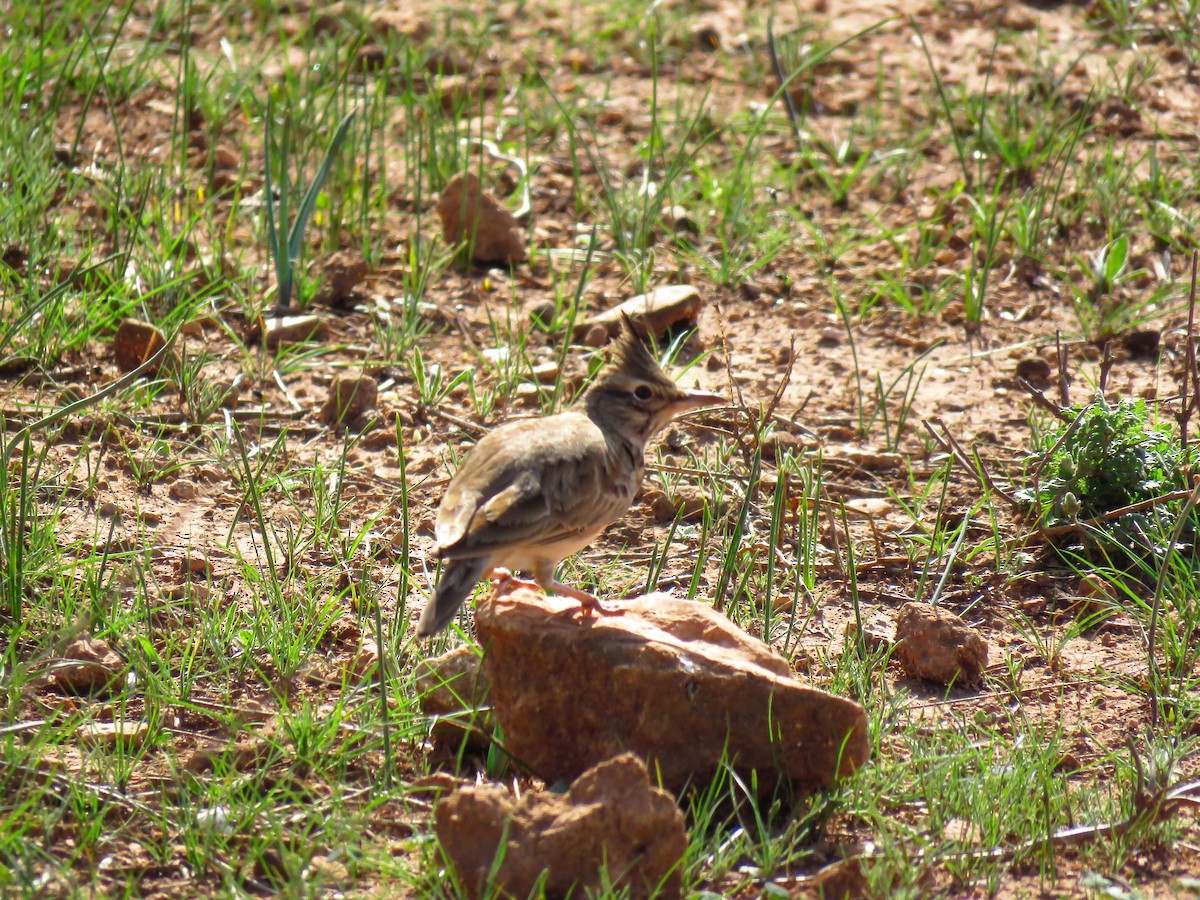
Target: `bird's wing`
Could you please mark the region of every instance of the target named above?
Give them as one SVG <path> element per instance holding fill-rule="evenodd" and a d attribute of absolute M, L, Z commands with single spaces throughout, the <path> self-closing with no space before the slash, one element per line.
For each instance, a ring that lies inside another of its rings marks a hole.
<path fill-rule="evenodd" d="M 449 486 L 440 506 L 435 531 L 441 553 L 451 559 L 503 552 L 507 548 L 547 545 L 583 538 L 625 510 L 612 500 L 604 474 L 607 449 L 603 437 L 585 417 L 568 414 L 537 420 L 525 420 L 504 425 L 487 435 L 473 448 Z"/>

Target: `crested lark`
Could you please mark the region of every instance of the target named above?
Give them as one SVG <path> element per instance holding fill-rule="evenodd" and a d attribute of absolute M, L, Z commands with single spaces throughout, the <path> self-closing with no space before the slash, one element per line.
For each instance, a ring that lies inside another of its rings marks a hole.
<path fill-rule="evenodd" d="M 501 425 L 476 443 L 452 480 L 440 504 L 435 529 L 439 557 L 447 561 L 433 598 L 425 607 L 417 627 L 418 636 L 431 636 L 446 626 L 480 580 L 500 568 L 528 571 L 542 591 L 579 600 L 584 610 L 603 610 L 595 596 L 554 580 L 558 562 L 588 546 L 603 529 L 626 513 L 643 479 L 645 447 L 650 438 L 678 414 L 723 400 L 719 395 L 681 389 L 670 380 L 640 340 L 625 317 L 609 359 L 584 396 L 580 408 L 541 418 L 518 420 Z"/>

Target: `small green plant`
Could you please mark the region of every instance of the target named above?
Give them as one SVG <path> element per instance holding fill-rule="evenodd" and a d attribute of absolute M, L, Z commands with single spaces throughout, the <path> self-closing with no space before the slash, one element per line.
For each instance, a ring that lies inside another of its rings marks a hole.
<path fill-rule="evenodd" d="M 414 348 L 410 357 L 406 362 L 422 406 L 435 407 L 461 384 L 473 383 L 474 373 L 473 369 L 466 369 L 447 381 L 440 364 L 426 362 L 419 348 Z"/>
<path fill-rule="evenodd" d="M 347 114 L 339 124 L 328 146 L 318 169 L 300 204 L 296 217 L 289 231 L 288 224 L 292 199 L 287 164 L 291 134 L 285 124 L 280 151 L 284 161 L 280 171 L 278 218 L 273 194 L 275 187 L 272 174 L 273 120 L 273 104 L 269 98 L 265 120 L 264 147 L 265 160 L 264 171 L 265 185 L 264 189 L 269 245 L 277 276 L 277 304 L 282 310 L 290 307 L 295 286 L 300 257 L 308 222 L 315 208 L 320 192 L 354 117 L 354 111 Z"/>
<path fill-rule="evenodd" d="M 1168 424 L 1151 424 L 1145 400 L 1122 400 L 1112 405 L 1101 396 L 1093 403 L 1069 414 L 1073 421 L 1048 434 L 1035 466 L 1041 477 L 1025 496 L 1037 505 L 1042 527 L 1053 531 L 1057 549 L 1067 556 L 1080 553 L 1091 563 L 1108 563 L 1128 571 L 1129 564 L 1166 551 L 1167 541 L 1161 537 L 1171 533 L 1182 508 L 1184 490 L 1193 453 L 1185 452 Z M 1185 534 L 1194 535 L 1193 526 Z"/>

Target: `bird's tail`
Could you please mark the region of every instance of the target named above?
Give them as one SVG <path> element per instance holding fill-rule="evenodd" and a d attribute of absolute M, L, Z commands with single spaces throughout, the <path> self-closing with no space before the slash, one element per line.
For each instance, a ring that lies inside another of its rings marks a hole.
<path fill-rule="evenodd" d="M 436 587 L 434 596 L 425 607 L 417 626 L 417 636 L 429 637 L 443 630 L 454 617 L 458 610 L 471 594 L 475 585 L 490 567 L 490 561 L 487 557 L 448 560 Z"/>

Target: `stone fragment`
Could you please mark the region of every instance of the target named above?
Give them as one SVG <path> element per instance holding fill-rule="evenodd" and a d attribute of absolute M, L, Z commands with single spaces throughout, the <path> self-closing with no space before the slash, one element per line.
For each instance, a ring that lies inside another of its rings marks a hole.
<path fill-rule="evenodd" d="M 652 488 L 644 491 L 641 498 L 641 503 L 647 519 L 656 524 L 667 524 L 673 521 L 677 511 L 675 505 L 667 494 L 661 490 Z"/>
<path fill-rule="evenodd" d="M 195 749 L 183 763 L 184 770 L 194 774 L 200 774 L 212 770 L 218 761 L 223 759 L 229 767 L 237 771 L 249 771 L 259 766 L 270 755 L 271 745 L 261 737 L 254 736 L 238 741 L 213 741 Z"/>
<path fill-rule="evenodd" d="M 686 208 L 682 206 L 671 206 L 664 215 L 664 219 L 674 232 L 687 234 L 694 237 L 699 234 L 699 227 Z"/>
<path fill-rule="evenodd" d="M 684 817 L 668 792 L 651 786 L 646 766 L 634 754 L 626 753 L 598 764 L 581 775 L 564 795 L 528 791 L 517 801 L 504 786 L 491 784 L 462 788 L 441 799 L 435 809 L 435 831 L 468 897 L 533 895 L 553 897 L 589 896 L 604 889 L 631 898 L 677 898 L 681 896 L 682 862 L 687 846 Z"/>
<path fill-rule="evenodd" d="M 378 386 L 375 380 L 368 376 L 341 376 L 334 379 L 326 401 L 319 412 L 320 421 L 333 425 L 343 425 L 356 419 L 369 409 L 374 408 L 378 401 Z"/>
<path fill-rule="evenodd" d="M 1096 574 L 1088 574 L 1081 577 L 1075 597 L 1069 601 L 1071 611 L 1080 618 L 1097 618 L 1115 613 L 1119 608 L 1119 601 L 1122 594 L 1120 587 L 1115 583 Z"/>
<path fill-rule="evenodd" d="M 694 328 L 702 305 L 702 300 L 698 289 L 690 285 L 662 286 L 647 293 L 635 296 L 612 308 L 586 318 L 574 326 L 574 337 L 577 341 L 597 325 L 603 327 L 610 339 L 618 334 L 622 312 L 628 316 L 639 334 L 660 337 L 679 324 Z"/>
<path fill-rule="evenodd" d="M 421 661 L 416 666 L 416 685 L 422 711 L 433 719 L 431 735 L 435 742 L 445 745 L 458 745 L 466 734 L 469 746 L 482 747 L 489 743 L 494 727 L 489 705 L 490 685 L 482 668 L 480 650 L 473 646 L 461 646 L 442 655 Z"/>
<path fill-rule="evenodd" d="M 198 493 L 197 485 L 189 479 L 178 479 L 168 487 L 168 493 L 171 498 L 178 501 L 188 501 L 194 499 Z"/>
<path fill-rule="evenodd" d="M 827 785 L 861 767 L 868 754 L 866 718 L 860 705 L 798 683 L 785 660 L 706 604 L 657 594 L 604 603 L 620 615 L 583 616 L 575 601 L 518 588 L 509 592 L 494 593 L 477 605 L 475 621 L 492 690 L 492 705 L 509 753 L 547 781 L 574 778 L 598 762 L 628 749 L 645 759 L 665 787 L 677 791 L 690 782 L 704 785 L 728 759 L 739 773 L 759 772 L 758 785 L 768 792 L 781 779 L 806 786 Z"/>
<path fill-rule="evenodd" d="M 911 677 L 947 684 L 971 685 L 978 682 L 987 665 L 988 645 L 981 635 L 958 616 L 923 603 L 910 602 L 904 605 L 897 615 L 895 633 L 897 645 L 895 655 L 905 672 Z"/>
<path fill-rule="evenodd" d="M 904 458 L 898 453 L 877 450 L 851 445 L 844 446 L 830 446 L 826 448 L 825 458 L 835 465 L 844 465 L 872 472 L 890 471 L 896 469 L 904 462 Z"/>
<path fill-rule="evenodd" d="M 799 455 L 807 448 L 807 442 L 798 435 L 780 431 L 775 431 L 765 436 L 761 443 L 763 457 L 772 461 L 782 460 L 789 452 L 795 455 Z"/>
<path fill-rule="evenodd" d="M 86 633 L 81 633 L 65 650 L 62 657 L 50 667 L 55 682 L 70 690 L 81 693 L 97 692 L 107 688 L 121 673 L 125 667 L 124 661 L 105 641 L 97 639 Z"/>
<path fill-rule="evenodd" d="M 406 8 L 386 7 L 368 17 L 370 24 L 376 37 L 382 40 L 392 36 L 419 44 L 425 41 L 432 31 L 431 21 Z"/>
<path fill-rule="evenodd" d="M 588 347 L 599 348 L 604 346 L 610 338 L 609 332 L 606 326 L 599 324 L 595 324 L 582 331 L 576 330 L 576 340 Z"/>
<path fill-rule="evenodd" d="M 133 319 L 125 319 L 121 323 L 114 338 L 113 346 L 116 363 L 119 369 L 124 372 L 129 372 L 141 365 L 166 345 L 166 339 L 161 330 L 149 323 Z"/>
<path fill-rule="evenodd" d="M 1023 378 L 1036 388 L 1044 388 L 1049 385 L 1052 371 L 1048 361 L 1035 356 L 1022 359 L 1016 364 L 1015 373 L 1018 378 Z"/>
<path fill-rule="evenodd" d="M 658 489 L 649 489 L 644 492 L 641 499 L 649 519 L 658 524 L 670 523 L 679 515 L 682 522 L 693 522 L 701 520 L 710 498 L 702 491 L 692 486 L 681 486 L 676 489 L 673 497 Z"/>
<path fill-rule="evenodd" d="M 269 348 L 275 348 L 284 343 L 298 343 L 320 338 L 324 330 L 324 324 L 318 316 L 310 314 L 292 315 L 273 316 L 259 320 L 259 331 Z"/>
<path fill-rule="evenodd" d="M 479 178 L 473 173 L 467 172 L 454 176 L 444 188 L 438 202 L 437 211 L 442 222 L 444 239 L 448 245 L 454 246 L 464 241 L 468 243 L 472 259 L 477 263 L 498 263 L 512 265 L 525 261 L 527 256 L 522 228 L 512 213 L 488 191 L 483 190 Z"/>
<path fill-rule="evenodd" d="M 359 287 L 368 273 L 368 264 L 361 254 L 343 250 L 331 255 L 323 264 L 323 271 L 326 281 L 321 296 L 322 301 L 332 306 L 339 307 L 351 306 L 356 299 Z"/>
<path fill-rule="evenodd" d="M 876 614 L 867 618 L 862 624 L 862 639 L 865 646 L 870 652 L 882 652 L 891 650 L 894 645 L 894 628 L 886 616 L 882 614 Z M 852 638 L 857 634 L 858 626 L 856 622 L 852 621 L 847 623 L 845 630 L 846 635 Z"/>
<path fill-rule="evenodd" d="M 111 748 L 122 747 L 128 750 L 135 750 L 142 745 L 149 732 L 148 725 L 144 722 L 127 721 L 123 722 L 94 722 L 81 725 L 75 732 L 77 740 L 82 746 Z"/>
<path fill-rule="evenodd" d="M 1125 349 L 1133 358 L 1154 359 L 1159 355 L 1161 343 L 1161 332 L 1157 330 L 1139 330 L 1128 333 L 1124 338 L 1122 342 Z"/>
<path fill-rule="evenodd" d="M 365 636 L 360 636 L 358 643 L 352 656 L 347 660 L 343 674 L 359 680 L 366 679 L 378 666 L 380 659 L 380 652 L 377 642 L 372 638 Z"/>
<path fill-rule="evenodd" d="M 558 364 L 552 361 L 548 361 L 540 363 L 534 364 L 531 369 L 531 373 L 536 380 L 542 384 L 554 384 L 557 380 L 560 372 L 560 368 Z"/>
<path fill-rule="evenodd" d="M 181 562 L 181 575 L 185 578 L 211 578 L 214 570 L 212 562 L 204 552 L 194 549 L 189 549 Z"/>

